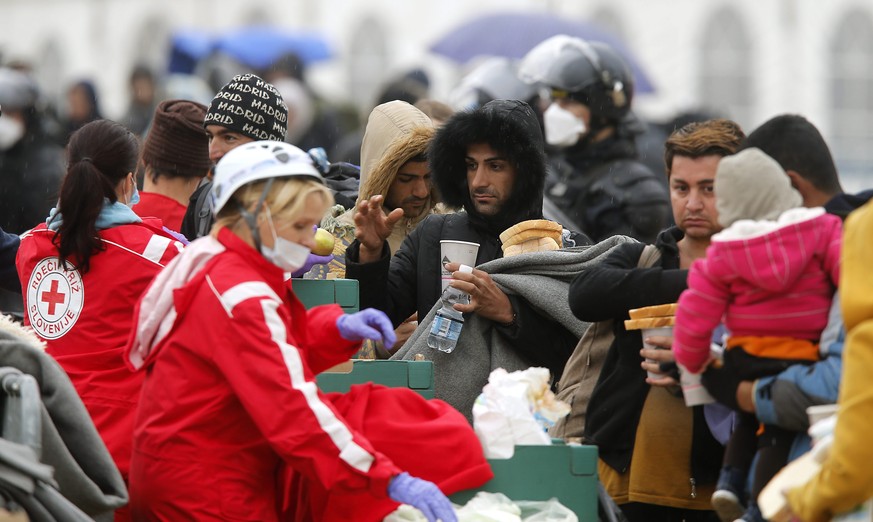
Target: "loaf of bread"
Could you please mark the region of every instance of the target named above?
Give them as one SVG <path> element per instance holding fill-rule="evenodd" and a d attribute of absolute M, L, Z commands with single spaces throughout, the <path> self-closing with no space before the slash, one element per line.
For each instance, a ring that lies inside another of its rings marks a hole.
<path fill-rule="evenodd" d="M 662 317 L 675 315 L 677 308 L 677 303 L 668 303 L 666 304 L 657 305 L 628 310 L 628 312 L 630 319 L 640 319 L 654 317 Z"/>
<path fill-rule="evenodd" d="M 557 250 L 560 248 L 553 238 L 549 237 L 536 237 L 520 243 L 513 244 L 509 246 L 503 246 L 504 257 L 509 257 L 519 254 L 533 252 Z"/>
<path fill-rule="evenodd" d="M 664 327 L 672 327 L 675 323 L 675 316 L 667 316 L 665 317 L 653 317 L 638 319 L 630 319 L 624 321 L 625 329 L 628 330 L 633 330 Z"/>
<path fill-rule="evenodd" d="M 561 237 L 563 228 L 560 224 L 549 220 L 541 219 L 522 221 L 510 227 L 501 233 L 499 237 L 505 252 L 506 248 L 532 239 L 545 238 L 550 238 L 554 240 L 555 244 L 560 246 L 563 242 Z"/>

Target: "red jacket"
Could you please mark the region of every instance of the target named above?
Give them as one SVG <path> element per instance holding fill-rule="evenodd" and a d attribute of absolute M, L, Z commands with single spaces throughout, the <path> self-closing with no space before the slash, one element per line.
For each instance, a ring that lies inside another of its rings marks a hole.
<path fill-rule="evenodd" d="M 143 376 L 128 369 L 123 356 L 123 349 L 130 334 L 135 304 L 153 279 L 167 263 L 181 251 L 182 245 L 161 230 L 161 224 L 156 221 L 117 226 L 99 232 L 105 249 L 91 257 L 90 269 L 85 275 L 76 270 L 60 271 L 56 247 L 51 243 L 55 233 L 41 224 L 22 237 L 16 263 L 24 297 L 25 321 L 47 344 L 47 352 L 55 358 L 68 374 L 123 476 L 127 478 L 130 458 L 134 415 Z"/>
<path fill-rule="evenodd" d="M 180 231 L 182 223 L 187 207 L 174 199 L 164 195 L 150 192 L 140 191 L 141 200 L 131 209 L 142 218 L 151 217 L 159 218 L 166 227 L 173 231 Z"/>
<path fill-rule="evenodd" d="M 154 283 L 137 307 L 138 326 L 128 345 L 130 366 L 147 369 L 134 435 L 134 452 L 130 483 L 133 516 L 151 520 L 197 519 L 274 520 L 287 492 L 277 493 L 283 462 L 333 491 L 370 492 L 372 497 L 386 499 L 388 480 L 400 470 L 388 459 L 373 449 L 369 441 L 349 426 L 317 388 L 313 375 L 352 356 L 360 344 L 341 339 L 335 323 L 342 310 L 336 305 L 317 307 L 307 312 L 285 284 L 282 271 L 225 228 L 214 238 L 208 236 L 195 241 Z"/>

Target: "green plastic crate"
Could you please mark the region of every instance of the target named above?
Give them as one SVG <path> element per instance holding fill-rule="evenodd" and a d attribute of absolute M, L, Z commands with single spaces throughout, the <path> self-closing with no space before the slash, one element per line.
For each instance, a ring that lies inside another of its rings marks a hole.
<path fill-rule="evenodd" d="M 558 441 L 549 446 L 516 446 L 514 454 L 510 459 L 488 459 L 495 477 L 478 489 L 466 490 L 451 495 L 450 499 L 456 504 L 464 505 L 479 491 L 502 493 L 512 500 L 521 501 L 543 501 L 554 497 L 578 516 L 580 522 L 597 522 L 598 492 L 597 463 L 598 455 L 596 446 L 572 444 L 565 444 Z"/>
<path fill-rule="evenodd" d="M 426 399 L 434 398 L 434 373 L 432 361 L 382 360 L 353 360 L 353 370 L 349 373 L 334 373 L 324 372 L 316 376 L 319 388 L 324 392 L 347 392 L 351 385 L 371 382 L 389 387 L 405 387 L 417 392 Z"/>
<path fill-rule="evenodd" d="M 318 305 L 335 303 L 340 305 L 346 313 L 353 313 L 359 311 L 360 306 L 359 297 L 358 281 L 347 279 L 300 279 L 294 278 L 292 282 L 292 291 L 307 309 Z"/>

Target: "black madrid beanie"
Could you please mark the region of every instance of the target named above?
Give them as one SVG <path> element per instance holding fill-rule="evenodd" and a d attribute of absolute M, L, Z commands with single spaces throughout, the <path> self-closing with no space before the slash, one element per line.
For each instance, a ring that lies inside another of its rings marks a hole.
<path fill-rule="evenodd" d="M 204 122 L 204 127 L 211 125 L 218 125 L 256 140 L 265 140 L 284 141 L 288 122 L 288 113 L 282 97 L 273 85 L 253 74 L 244 74 L 236 76 L 219 91 L 210 104 Z"/>

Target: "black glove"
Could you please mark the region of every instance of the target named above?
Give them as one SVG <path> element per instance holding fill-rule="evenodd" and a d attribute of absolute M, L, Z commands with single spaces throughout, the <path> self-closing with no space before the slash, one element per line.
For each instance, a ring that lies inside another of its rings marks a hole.
<path fill-rule="evenodd" d="M 734 369 L 733 365 L 724 364 L 721 368 L 715 368 L 711 365 L 702 375 L 701 382 L 708 392 L 720 403 L 736 411 L 740 410 L 737 400 L 737 390 L 739 385 L 742 380 Z"/>

